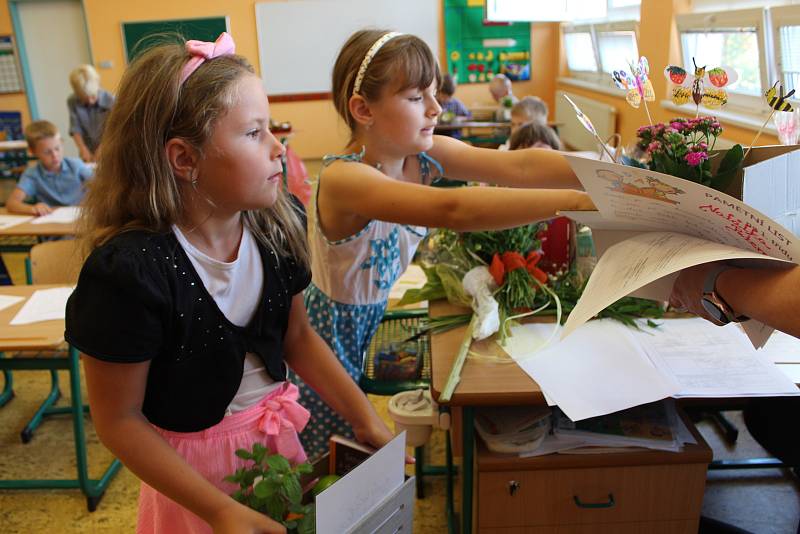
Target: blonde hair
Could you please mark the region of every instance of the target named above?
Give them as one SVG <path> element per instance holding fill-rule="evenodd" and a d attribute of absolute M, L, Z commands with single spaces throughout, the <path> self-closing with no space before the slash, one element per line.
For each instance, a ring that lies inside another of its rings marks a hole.
<path fill-rule="evenodd" d="M 202 154 L 217 122 L 237 101 L 238 81 L 244 76 L 255 75 L 252 67 L 242 56 L 226 55 L 205 61 L 181 86 L 179 79 L 183 67 L 190 57 L 182 44 L 166 44 L 151 48 L 136 59 L 123 75 L 116 101 L 107 120 L 95 175 L 85 199 L 79 230 L 91 251 L 124 231 L 141 230 L 164 233 L 170 231 L 171 225 L 182 222 L 183 202 L 179 187 L 166 154 L 165 145 L 172 138 L 181 138 Z M 244 223 L 262 244 L 282 256 L 294 258 L 301 265 L 308 266 L 307 242 L 300 210 L 281 187 L 274 205 L 268 209 L 244 211 Z"/>
<path fill-rule="evenodd" d="M 428 87 L 435 81 L 437 88 L 441 82 L 441 74 L 435 56 L 423 40 L 413 35 L 402 34 L 395 37 L 386 42 L 373 57 L 364 74 L 358 94 L 362 96 L 368 101 L 378 101 L 386 90 L 391 90 L 397 93 L 413 87 L 424 89 Z M 339 53 L 333 69 L 332 80 L 333 101 L 337 111 L 350 129 L 351 135 L 355 133 L 356 123 L 349 109 L 349 103 L 359 68 L 367 52 L 377 40 L 390 31 L 387 30 L 361 30 L 354 33 L 346 42 Z"/>
<path fill-rule="evenodd" d="M 540 98 L 535 96 L 526 96 L 514 105 L 511 110 L 511 115 L 522 115 L 526 117 L 528 122 L 537 121 L 545 123 L 547 122 L 549 111 L 548 105 Z"/>
<path fill-rule="evenodd" d="M 35 149 L 36 143 L 40 140 L 57 136 L 59 133 L 56 125 L 51 122 L 44 120 L 30 122 L 24 129 L 24 136 L 28 145 L 31 150 Z"/>
<path fill-rule="evenodd" d="M 76 68 L 70 73 L 69 78 L 70 83 L 73 90 L 80 100 L 84 101 L 98 96 L 100 85 L 100 79 L 99 75 L 92 65 L 85 64 Z"/>

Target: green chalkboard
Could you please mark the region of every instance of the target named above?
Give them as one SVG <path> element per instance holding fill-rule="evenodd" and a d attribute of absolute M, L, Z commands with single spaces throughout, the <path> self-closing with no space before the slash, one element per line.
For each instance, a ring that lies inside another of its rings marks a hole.
<path fill-rule="evenodd" d="M 193 39 L 214 42 L 221 32 L 229 31 L 227 17 L 217 17 L 152 21 L 122 22 L 123 40 L 127 62 L 131 62 L 135 57 L 154 45 L 168 41 L 178 35 L 186 39 Z"/>

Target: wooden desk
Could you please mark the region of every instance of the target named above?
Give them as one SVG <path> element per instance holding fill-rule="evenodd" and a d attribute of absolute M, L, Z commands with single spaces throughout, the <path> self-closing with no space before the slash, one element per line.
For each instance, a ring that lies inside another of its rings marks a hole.
<path fill-rule="evenodd" d="M 5 141 L 0 141 L 0 151 L 4 152 L 7 151 L 12 151 L 27 150 L 28 146 L 26 140 L 7 140 Z"/>
<path fill-rule="evenodd" d="M 533 506 L 539 497 L 544 498 L 552 488 L 529 472 L 540 470 L 551 476 L 560 469 L 581 470 L 589 479 L 606 467 L 621 468 L 624 463 L 626 476 L 633 472 L 642 482 L 651 481 L 642 488 L 684 483 L 670 477 L 680 476 L 688 486 L 687 495 L 702 496 L 702 485 L 698 481 L 699 475 L 704 480 L 707 465 L 712 459 L 710 451 L 700 438 L 697 445 L 685 447 L 679 454 L 653 451 L 607 455 L 568 455 L 556 458 L 544 457 L 523 459 L 492 453 L 480 448 L 477 458 L 475 452 L 474 412 L 476 407 L 495 405 L 546 405 L 539 385 L 518 366 L 467 359 L 462 370 L 461 379 L 448 405 L 460 407 L 462 411 L 462 473 L 461 524 L 463 533 L 472 533 L 475 468 L 479 471 L 481 499 L 490 499 L 488 521 L 507 521 L 511 504 L 508 495 L 509 475 L 501 471 L 515 471 L 513 478 L 520 480 L 517 475 L 524 478 L 523 486 L 540 488 L 542 494 L 521 507 L 517 502 L 514 514 L 527 514 L 526 506 Z M 446 382 L 465 332 L 465 326 L 431 336 L 431 390 L 433 398 L 438 400 Z M 649 518 L 669 522 L 659 527 L 681 532 L 696 531 L 696 522 L 673 515 L 686 506 L 672 503 L 662 510 L 663 516 Z M 430 303 L 429 310 L 432 317 L 466 313 L 466 309 L 438 301 Z M 647 532 L 656 525 L 646 525 L 647 519 L 634 515 L 623 515 L 628 528 L 643 528 L 635 532 Z M 474 342 L 472 346 L 478 352 L 503 356 L 503 352 L 491 341 Z M 796 381 L 800 383 L 800 364 L 787 364 L 778 366 Z M 611 483 L 619 484 L 630 495 L 637 494 L 607 470 L 601 473 Z M 678 464 L 673 467 L 661 468 L 671 462 Z M 534 526 L 524 532 L 539 532 Z M 658 505 L 648 501 L 644 508 Z M 576 474 L 566 478 L 582 477 Z M 585 515 L 589 512 L 576 512 Z"/>
<path fill-rule="evenodd" d="M 50 395 L 42 405 L 27 428 L 35 428 L 36 421 L 49 414 L 68 413 L 72 416 L 75 447 L 77 478 L 67 479 L 0 480 L 0 490 L 13 489 L 80 489 L 86 497 L 89 512 L 95 510 L 108 485 L 121 466 L 119 459 L 113 459 L 99 479 L 90 479 L 88 469 L 88 462 L 84 424 L 84 407 L 82 401 L 79 356 L 78 351 L 71 346 L 63 357 L 57 353 L 49 353 L 39 356 L 28 355 L 9 358 L 3 353 L 10 351 L 51 351 L 63 346 L 65 323 L 63 319 L 38 322 L 25 325 L 11 326 L 10 322 L 24 304 L 25 300 L 0 311 L 0 365 L 6 380 L 1 406 L 11 399 L 11 370 L 50 370 L 54 375 L 58 369 L 69 370 L 71 403 L 69 407 L 51 407 L 60 396 L 56 381 Z M 28 298 L 37 290 L 63 286 L 32 286 L 0 286 L 0 295 L 10 295 Z M 38 459 L 37 463 L 46 465 L 46 459 Z"/>
<path fill-rule="evenodd" d="M 76 222 L 67 223 L 33 224 L 33 220 L 24 223 L 0 230 L 0 237 L 7 236 L 22 236 L 45 237 L 59 237 L 75 235 L 76 231 Z M 0 210 L 0 214 L 10 214 L 4 206 Z"/>

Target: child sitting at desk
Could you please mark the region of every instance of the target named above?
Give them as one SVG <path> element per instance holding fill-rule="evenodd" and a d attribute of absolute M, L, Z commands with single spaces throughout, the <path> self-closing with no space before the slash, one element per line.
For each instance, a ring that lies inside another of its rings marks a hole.
<path fill-rule="evenodd" d="M 489 83 L 489 91 L 492 97 L 499 106 L 495 113 L 495 120 L 499 122 L 505 122 L 509 121 L 510 108 L 519 101 L 513 94 L 512 85 L 510 79 L 504 74 L 500 73 L 495 75 Z"/>
<path fill-rule="evenodd" d="M 113 95 L 99 86 L 100 78 L 96 70 L 90 65 L 81 65 L 70 73 L 69 80 L 74 93 L 68 98 L 67 102 L 70 118 L 69 134 L 73 137 L 82 160 L 88 163 L 95 161 L 105 120 L 115 100 Z"/>
<path fill-rule="evenodd" d="M 509 150 L 516 150 L 530 148 L 541 148 L 557 150 L 563 150 L 563 145 L 554 130 L 545 123 L 536 121 L 525 124 L 514 131 L 509 139 Z"/>
<path fill-rule="evenodd" d="M 549 112 L 548 106 L 541 98 L 534 96 L 526 96 L 513 105 L 511 109 L 511 136 L 524 125 L 534 122 L 538 122 L 546 125 Z M 510 149 L 510 137 L 505 143 L 497 148 L 501 150 L 506 150 Z"/>
<path fill-rule="evenodd" d="M 436 97 L 442 109 L 442 113 L 440 116 L 440 122 L 445 123 L 451 123 L 456 122 L 461 118 L 471 118 L 471 113 L 461 101 L 454 96 L 456 88 L 456 82 L 452 75 L 448 73 L 443 75 L 439 90 Z M 441 134 L 459 139 L 463 136 L 460 128 L 455 130 L 436 132 Z"/>
<path fill-rule="evenodd" d="M 23 131 L 30 150 L 39 161 L 24 171 L 15 189 L 8 198 L 6 206 L 9 212 L 39 216 L 51 213 L 53 206 L 71 206 L 79 204 L 85 192 L 84 182 L 93 176 L 93 170 L 78 158 L 63 157 L 63 147 L 61 137 L 55 125 L 48 121 L 41 120 L 30 123 Z M 25 202 L 26 198 L 35 198 L 37 203 L 29 204 Z"/>

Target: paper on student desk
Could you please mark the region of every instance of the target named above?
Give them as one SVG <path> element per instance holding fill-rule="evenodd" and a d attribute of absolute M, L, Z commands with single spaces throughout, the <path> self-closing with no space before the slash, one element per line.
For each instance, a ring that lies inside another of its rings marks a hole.
<path fill-rule="evenodd" d="M 760 355 L 775 363 L 800 364 L 800 339 L 779 331 L 775 331 L 769 339 L 764 347 L 759 351 Z"/>
<path fill-rule="evenodd" d="M 403 484 L 405 465 L 405 443 L 406 433 L 402 432 L 388 443 L 325 491 L 316 497 L 316 533 L 321 534 L 339 534 L 347 532 L 388 495 Z"/>
<path fill-rule="evenodd" d="M 550 337 L 553 328 L 559 328 L 557 324 L 537 323 L 529 323 L 524 324 L 518 324 L 511 327 L 510 334 L 506 339 L 506 344 L 501 347 L 510 357 L 519 363 L 521 360 L 529 358 L 536 354 L 546 343 Z M 555 406 L 557 403 L 553 397 L 546 391 L 540 385 L 541 391 L 548 406 Z"/>
<path fill-rule="evenodd" d="M 80 207 L 76 206 L 66 206 L 64 207 L 58 207 L 50 214 L 35 218 L 32 222 L 32 224 L 49 224 L 53 223 L 66 224 L 75 222 L 80 217 Z"/>
<path fill-rule="evenodd" d="M 7 308 L 25 299 L 20 296 L 6 295 L 0 295 L 0 310 Z"/>
<path fill-rule="evenodd" d="M 664 241 L 665 237 L 642 241 L 629 247 L 610 248 L 601 256 L 598 267 L 611 252 L 618 260 L 606 260 L 604 268 L 595 269 L 582 296 L 565 325 L 564 335 L 568 335 L 578 324 L 588 319 L 620 297 L 688 266 L 723 259 L 744 258 L 772 258 L 794 263 L 800 262 L 800 246 L 792 233 L 757 210 L 732 197 L 699 184 L 653 171 L 565 155 L 586 190 L 590 195 L 604 221 L 616 225 L 607 229 L 619 231 L 627 228 L 635 232 L 658 231 L 675 233 L 702 239 L 704 246 L 684 240 Z M 745 327 L 754 346 L 762 346 L 773 330 L 758 323 L 749 321 Z M 624 265 L 631 280 L 624 280 L 608 266 L 617 267 Z M 582 223 L 580 212 L 570 212 L 569 216 Z M 606 229 L 595 219 L 591 228 Z M 661 284 L 659 290 L 663 293 L 668 284 Z M 663 294 L 658 297 L 665 301 L 669 294 Z M 727 245 L 735 250 L 727 249 L 719 245 Z M 712 242 L 717 247 L 712 254 Z M 658 250 L 667 244 L 667 250 Z"/>
<path fill-rule="evenodd" d="M 736 324 L 719 327 L 701 318 L 663 320 L 657 329 L 630 330 L 630 334 L 641 346 L 647 356 L 661 374 L 678 385 L 677 397 L 722 397 L 792 395 L 800 395 L 800 390 L 771 362 L 760 353 L 756 351 Z"/>
<path fill-rule="evenodd" d="M 66 303 L 74 288 L 72 287 L 59 287 L 57 288 L 36 290 L 23 306 L 14 318 L 10 321 L 10 325 L 21 325 L 50 320 L 64 319 Z"/>
<path fill-rule="evenodd" d="M 32 216 L 0 214 L 0 230 L 9 228 L 29 221 L 34 218 Z"/>
<path fill-rule="evenodd" d="M 678 386 L 660 373 L 645 356 L 640 346 L 630 335 L 626 326 L 609 319 L 590 321 L 582 325 L 570 336 L 548 346 L 532 357 L 518 361 L 521 368 L 536 381 L 572 420 L 576 421 L 617 411 L 668 397 L 678 391 Z M 545 328 L 550 325 L 527 325 Z"/>

